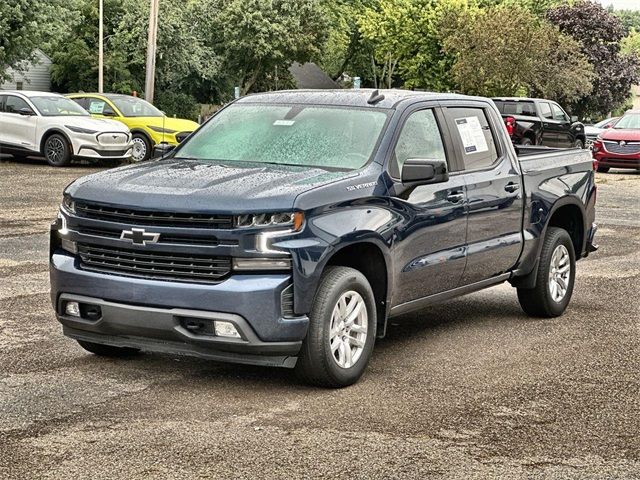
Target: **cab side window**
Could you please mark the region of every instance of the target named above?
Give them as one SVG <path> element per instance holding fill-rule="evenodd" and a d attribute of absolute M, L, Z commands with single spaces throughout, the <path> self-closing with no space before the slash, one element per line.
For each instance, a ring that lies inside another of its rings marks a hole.
<path fill-rule="evenodd" d="M 10 113 L 19 114 L 21 109 L 27 109 L 30 111 L 32 111 L 31 107 L 21 98 L 12 95 L 8 95 L 5 100 L 4 109 L 5 113 Z"/>
<path fill-rule="evenodd" d="M 476 170 L 490 167 L 497 162 L 499 155 L 494 133 L 488 119 L 487 112 L 482 108 L 476 108 L 448 107 L 446 111 L 447 119 L 454 143 L 458 148 L 460 156 L 463 160 L 465 170 Z"/>
<path fill-rule="evenodd" d="M 540 113 L 540 115 L 544 118 L 549 119 L 553 119 L 553 115 L 551 109 L 551 108 L 548 102 L 540 102 L 538 105 Z"/>
<path fill-rule="evenodd" d="M 412 113 L 405 122 L 395 147 L 394 153 L 390 163 L 390 172 L 394 177 L 399 178 L 404 164 L 408 159 L 418 159 L 441 160 L 446 161 L 446 154 L 440 130 L 436 119 L 432 109 L 425 109 Z"/>
<path fill-rule="evenodd" d="M 88 102 L 88 106 L 83 108 L 88 110 L 92 114 L 115 116 L 115 112 L 111 106 L 105 101 L 100 99 L 90 98 Z"/>
<path fill-rule="evenodd" d="M 551 104 L 551 105 L 553 112 L 553 118 L 558 121 L 564 122 L 568 122 L 569 119 L 562 109 L 557 105 L 555 104 Z"/>

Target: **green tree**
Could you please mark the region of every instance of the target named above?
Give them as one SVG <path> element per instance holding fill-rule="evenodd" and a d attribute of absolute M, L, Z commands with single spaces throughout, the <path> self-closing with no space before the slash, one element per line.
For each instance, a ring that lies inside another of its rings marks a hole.
<path fill-rule="evenodd" d="M 640 31 L 638 31 L 634 28 L 632 28 L 629 33 L 621 42 L 621 53 L 624 55 L 633 55 L 640 56 Z"/>
<path fill-rule="evenodd" d="M 447 52 L 456 56 L 451 72 L 460 90 L 464 93 L 488 96 L 509 96 L 534 93 L 559 100 L 574 99 L 591 89 L 592 70 L 580 52 L 578 44 L 570 38 L 560 34 L 557 29 L 539 19 L 528 9 L 511 4 L 505 4 L 484 9 L 470 10 L 458 18 L 455 24 L 448 28 L 449 33 L 444 43 Z"/>
<path fill-rule="evenodd" d="M 39 24 L 44 6 L 43 0 L 1 0 L 0 5 L 0 84 L 9 78 L 8 69 L 11 68 L 18 71 L 26 68 L 28 62 L 34 59 L 33 52 L 39 45 L 41 37 L 41 29 Z"/>
<path fill-rule="evenodd" d="M 631 86 L 640 82 L 640 59 L 633 54 L 621 54 L 620 43 L 626 34 L 626 30 L 619 18 L 613 15 L 597 3 L 586 1 L 579 1 L 569 5 L 564 5 L 550 9 L 547 13 L 547 18 L 561 29 L 563 33 L 570 35 L 580 43 L 581 50 L 597 73 L 594 79 L 592 92 L 579 98 L 572 106 L 573 111 L 581 116 L 603 116 L 627 102 Z"/>

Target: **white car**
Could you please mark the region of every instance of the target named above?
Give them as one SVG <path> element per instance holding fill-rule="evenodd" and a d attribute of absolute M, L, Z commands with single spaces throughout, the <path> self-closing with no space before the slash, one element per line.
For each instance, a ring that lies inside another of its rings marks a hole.
<path fill-rule="evenodd" d="M 43 155 L 51 166 L 63 166 L 69 164 L 72 158 L 97 159 L 115 161 L 131 158 L 133 146 L 131 134 L 127 126 L 114 120 L 92 118 L 89 113 L 73 101 L 61 95 L 52 93 L 24 91 L 0 91 L 0 152 L 13 154 L 15 156 Z"/>

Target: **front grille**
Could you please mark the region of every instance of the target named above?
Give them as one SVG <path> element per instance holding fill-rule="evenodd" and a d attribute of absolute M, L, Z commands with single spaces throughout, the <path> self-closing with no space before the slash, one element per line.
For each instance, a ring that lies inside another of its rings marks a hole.
<path fill-rule="evenodd" d="M 230 229 L 233 225 L 232 216 L 204 214 L 160 212 L 144 210 L 136 210 L 124 208 L 103 206 L 81 202 L 76 202 L 75 207 L 77 215 L 86 218 L 116 222 L 137 226 L 142 225 L 148 225 L 189 228 L 218 229 Z"/>
<path fill-rule="evenodd" d="M 227 257 L 144 251 L 92 245 L 78 244 L 78 251 L 80 258 L 80 268 L 101 272 L 155 279 L 209 283 L 218 282 L 231 272 L 231 259 Z"/>
<path fill-rule="evenodd" d="M 101 145 L 126 145 L 129 141 L 129 134 L 125 133 L 102 133 L 97 136 L 98 140 Z"/>
<path fill-rule="evenodd" d="M 176 134 L 175 133 L 176 140 L 180 143 L 184 141 L 192 132 L 180 132 Z"/>
<path fill-rule="evenodd" d="M 640 154 L 640 143 L 627 143 L 621 146 L 619 142 L 605 141 L 603 143 L 606 150 L 611 153 L 626 155 Z"/>

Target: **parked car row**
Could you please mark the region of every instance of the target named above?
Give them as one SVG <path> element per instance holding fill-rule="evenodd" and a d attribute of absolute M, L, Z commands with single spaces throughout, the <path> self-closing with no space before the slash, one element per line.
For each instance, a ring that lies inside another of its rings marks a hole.
<path fill-rule="evenodd" d="M 18 91 L 2 91 L 0 95 L 0 151 L 19 157 L 42 155 L 52 167 L 68 165 L 73 158 L 119 162 L 130 159 L 137 162 L 149 159 L 156 145 L 177 145 L 197 128 L 198 124 L 193 121 L 168 117 L 154 106 L 142 99 L 128 95 L 72 94 L 67 96 L 46 92 Z"/>

